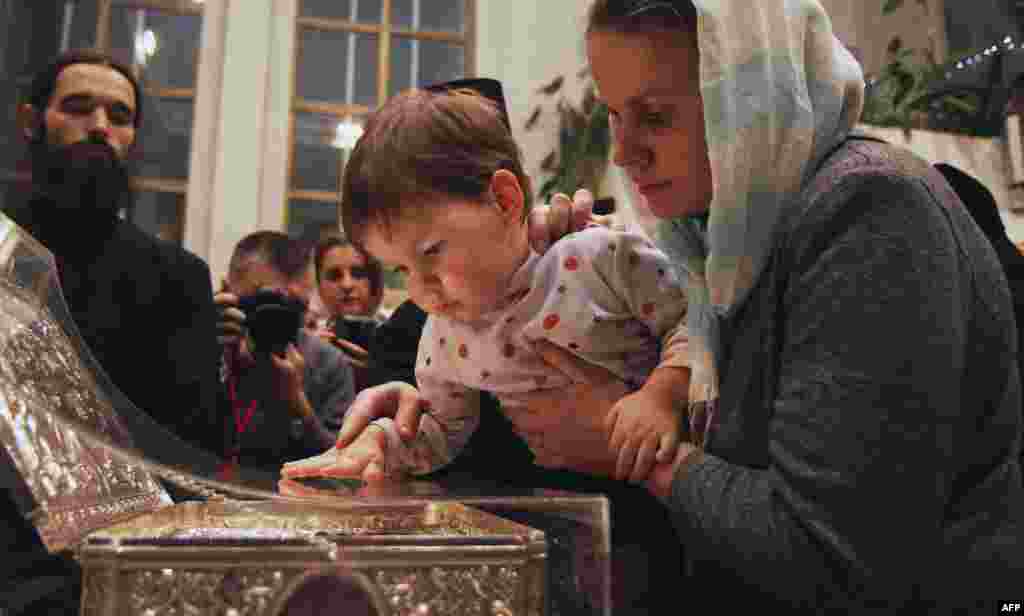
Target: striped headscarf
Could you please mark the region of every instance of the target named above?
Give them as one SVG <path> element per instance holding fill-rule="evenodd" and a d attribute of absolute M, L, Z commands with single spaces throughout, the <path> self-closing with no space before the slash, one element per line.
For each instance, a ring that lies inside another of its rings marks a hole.
<path fill-rule="evenodd" d="M 697 9 L 700 80 L 714 195 L 706 225 L 693 219 L 660 220 L 654 233 L 657 243 L 685 271 L 689 286 L 689 324 L 692 354 L 691 429 L 697 443 L 702 444 L 715 418 L 719 394 L 718 363 L 721 352 L 720 323 L 743 305 L 770 257 L 778 223 L 827 153 L 844 139 L 859 118 L 863 102 L 864 82 L 860 65 L 832 33 L 830 20 L 817 0 L 692 0 Z"/>

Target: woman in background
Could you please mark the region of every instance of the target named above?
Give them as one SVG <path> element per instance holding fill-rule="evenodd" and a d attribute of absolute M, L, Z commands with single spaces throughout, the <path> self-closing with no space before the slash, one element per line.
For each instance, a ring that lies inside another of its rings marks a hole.
<path fill-rule="evenodd" d="M 383 295 L 383 273 L 380 263 L 343 237 L 331 236 L 319 241 L 315 253 L 315 264 L 318 290 L 311 313 L 315 315 L 317 332 L 322 338 L 334 344 L 347 354 L 357 368 L 367 369 L 369 359 L 368 350 L 377 327 L 388 317 L 381 310 Z M 366 370 L 357 370 L 357 389 L 361 380 L 360 375 Z"/>

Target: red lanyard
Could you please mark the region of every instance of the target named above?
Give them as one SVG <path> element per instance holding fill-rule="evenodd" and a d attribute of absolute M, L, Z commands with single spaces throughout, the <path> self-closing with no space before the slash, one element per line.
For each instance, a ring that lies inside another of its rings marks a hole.
<path fill-rule="evenodd" d="M 230 375 L 228 379 L 229 395 L 232 407 L 236 431 L 237 440 L 233 456 L 237 458 L 240 447 L 241 438 L 247 429 L 250 423 L 256 407 L 256 399 L 252 400 L 247 408 L 243 408 L 243 406 L 237 398 L 236 387 L 236 379 L 234 375 Z"/>

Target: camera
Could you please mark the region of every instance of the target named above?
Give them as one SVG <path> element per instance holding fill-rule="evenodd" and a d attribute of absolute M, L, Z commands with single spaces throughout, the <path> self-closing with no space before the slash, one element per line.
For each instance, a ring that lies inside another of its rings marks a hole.
<path fill-rule="evenodd" d="M 251 343 L 250 350 L 255 354 L 284 353 L 289 343 L 297 343 L 298 333 L 303 323 L 303 318 L 306 308 L 302 302 L 275 291 L 265 290 L 239 298 L 238 307 L 246 316 L 245 322 Z"/>
<path fill-rule="evenodd" d="M 370 348 L 370 343 L 378 324 L 375 320 L 369 318 L 365 318 L 346 316 L 337 319 L 334 324 L 334 333 L 337 338 L 347 340 L 367 350 Z"/>

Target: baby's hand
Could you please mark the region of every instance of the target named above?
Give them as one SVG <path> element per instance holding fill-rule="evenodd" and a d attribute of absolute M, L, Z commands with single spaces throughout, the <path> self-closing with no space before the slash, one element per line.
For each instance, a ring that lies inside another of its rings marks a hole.
<path fill-rule="evenodd" d="M 360 478 L 367 483 L 382 481 L 387 478 L 387 466 L 386 461 L 387 439 L 382 428 L 374 424 L 367 425 L 349 446 L 340 448 L 334 447 L 317 456 L 284 464 L 281 474 L 285 477 L 292 478 L 308 476 Z"/>
<path fill-rule="evenodd" d="M 611 436 L 610 446 L 618 455 L 615 478 L 636 483 L 644 481 L 652 470 L 656 461 L 661 463 L 673 460 L 681 438 L 680 412 L 675 408 L 674 400 L 663 391 L 645 387 L 617 402 L 607 416 L 607 428 Z"/>

